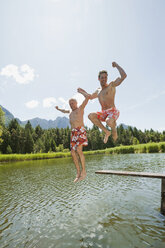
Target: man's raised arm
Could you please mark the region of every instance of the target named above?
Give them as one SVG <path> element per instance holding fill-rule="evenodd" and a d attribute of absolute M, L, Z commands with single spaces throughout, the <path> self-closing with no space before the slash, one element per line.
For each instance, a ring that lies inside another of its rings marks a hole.
<path fill-rule="evenodd" d="M 127 75 L 123 69 L 115 62 L 114 63 L 113 61 L 112 66 L 117 68 L 120 74 L 120 77 L 119 77 L 114 81 L 110 83 L 113 87 L 119 86 L 127 76 Z"/>
<path fill-rule="evenodd" d="M 97 90 L 92 94 L 87 93 L 86 91 L 81 88 L 79 88 L 76 90 L 80 93 L 85 97 L 89 97 L 90 100 L 94 99 L 98 97 L 99 90 Z"/>
<path fill-rule="evenodd" d="M 87 95 L 85 98 L 85 99 L 79 107 L 79 108 L 84 109 L 88 102 L 90 98 L 90 95 Z"/>
<path fill-rule="evenodd" d="M 70 110 L 61 109 L 57 106 L 55 106 L 55 108 L 63 113 L 70 113 Z"/>

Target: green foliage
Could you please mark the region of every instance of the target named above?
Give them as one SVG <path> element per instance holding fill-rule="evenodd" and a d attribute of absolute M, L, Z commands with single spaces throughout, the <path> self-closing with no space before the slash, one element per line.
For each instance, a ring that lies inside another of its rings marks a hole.
<path fill-rule="evenodd" d="M 158 144 L 154 144 L 150 143 L 152 144 L 148 144 L 147 148 L 147 152 L 150 153 L 155 153 L 159 152 L 159 148 Z"/>
<path fill-rule="evenodd" d="M 139 140 L 135 137 L 133 139 L 133 145 L 135 145 L 139 144 Z"/>
<path fill-rule="evenodd" d="M 1 107 L 0 108 L 0 126 L 4 126 L 5 120 L 5 115 Z"/>
<path fill-rule="evenodd" d="M 159 151 L 161 152 L 165 152 L 165 143 L 160 143 L 159 146 Z"/>
<path fill-rule="evenodd" d="M 122 146 L 110 148 L 102 149 L 104 150 L 85 151 L 84 152 L 85 155 L 89 155 L 108 154 L 116 154 L 135 153 L 141 153 L 145 150 L 147 152 L 164 152 L 165 150 L 165 142 L 159 142 L 161 143 L 144 144 L 128 146 Z M 66 151 L 64 152 L 65 151 L 61 152 L 51 152 L 45 153 L 25 154 L 0 154 L 0 162 L 17 161 L 29 160 L 44 159 L 58 158 L 67 157 L 71 157 L 71 153 Z M 164 151 L 162 150 L 160 149 L 164 149 Z"/>
<path fill-rule="evenodd" d="M 69 152 L 69 149 L 67 148 L 62 151 L 64 152 Z"/>
<path fill-rule="evenodd" d="M 42 129 L 39 125 L 34 129 L 29 121 L 27 123 L 24 128 L 20 126 L 16 119 L 12 119 L 6 128 L 4 125 L 0 131 L 0 153 L 4 154 L 8 154 L 12 151 L 13 154 L 20 154 L 35 153 L 40 154 L 51 153 L 68 152 L 70 148 L 70 141 L 71 131 L 69 127 L 65 128 L 51 128 L 47 130 Z M 165 152 L 165 146 L 163 142 L 158 146 L 153 145 L 153 142 L 165 141 L 165 131 L 161 133 L 150 130 L 141 131 L 136 128 L 129 127 L 125 130 L 121 124 L 117 129 L 118 134 L 118 138 L 116 142 L 113 141 L 112 136 L 110 136 L 106 144 L 103 143 L 104 133 L 100 131 L 99 127 L 94 126 L 91 128 L 87 128 L 88 146 L 84 147 L 84 151 L 88 151 L 90 155 L 93 154 L 92 151 L 96 154 L 100 154 L 105 153 L 109 154 L 118 153 L 134 153 L 161 152 Z M 149 141 L 151 143 L 148 145 Z"/>
<path fill-rule="evenodd" d="M 0 154 L 0 161 L 3 162 L 16 161 L 33 160 L 45 159 L 58 158 L 69 157 L 71 156 L 70 152 L 68 153 L 59 152 L 57 153 L 44 153 L 28 154 Z"/>
<path fill-rule="evenodd" d="M 1 139 L 3 133 L 4 123 L 5 121 L 4 116 L 5 116 L 3 111 L 1 107 L 0 108 L 0 145 L 3 141 L 2 137 Z"/>
<path fill-rule="evenodd" d="M 31 132 L 30 133 L 30 129 L 27 129 L 27 131 L 25 127 L 25 153 L 29 153 L 33 152 L 34 144 L 34 143 Z"/>
<path fill-rule="evenodd" d="M 1 125 L 0 128 L 0 143 L 4 142 L 3 141 L 3 139 L 1 137 L 3 132 L 2 127 Z"/>
<path fill-rule="evenodd" d="M 10 146 L 11 145 L 8 145 L 6 151 L 7 154 L 12 154 L 12 150 Z"/>
<path fill-rule="evenodd" d="M 63 152 L 64 149 L 63 144 L 59 144 L 59 145 L 56 149 L 57 152 Z"/>

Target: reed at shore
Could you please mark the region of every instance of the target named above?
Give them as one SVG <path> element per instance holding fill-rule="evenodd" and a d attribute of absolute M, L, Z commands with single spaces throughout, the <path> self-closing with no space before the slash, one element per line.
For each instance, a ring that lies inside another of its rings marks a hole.
<path fill-rule="evenodd" d="M 84 151 L 85 156 L 86 155 L 103 154 L 120 154 L 139 153 L 156 153 L 160 152 L 161 153 L 165 152 L 165 142 L 160 142 L 158 143 L 151 143 L 134 145 L 126 146 L 121 146 L 110 148 L 108 148 L 101 150 Z M 50 153 L 45 153 L 25 154 L 0 154 L 0 162 L 23 161 L 26 160 L 30 160 L 49 159 L 58 158 L 71 157 L 71 153 L 69 152 L 52 152 Z"/>

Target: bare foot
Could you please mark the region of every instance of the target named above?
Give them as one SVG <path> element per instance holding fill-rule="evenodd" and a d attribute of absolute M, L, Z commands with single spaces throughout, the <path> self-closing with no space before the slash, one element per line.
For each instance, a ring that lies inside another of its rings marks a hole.
<path fill-rule="evenodd" d="M 77 177 L 74 179 L 74 183 L 75 183 L 79 181 L 79 177 Z"/>
<path fill-rule="evenodd" d="M 84 180 L 86 176 L 86 172 L 81 172 L 81 174 L 79 178 L 79 181 Z"/>
<path fill-rule="evenodd" d="M 112 136 L 114 141 L 116 141 L 118 137 L 116 128 L 114 129 L 112 129 Z"/>
<path fill-rule="evenodd" d="M 104 143 L 107 143 L 108 139 L 111 134 L 111 131 L 107 130 L 105 134 L 104 141 Z"/>
<path fill-rule="evenodd" d="M 78 182 L 80 175 L 80 174 L 79 172 L 76 176 L 75 180 L 74 178 L 74 183 Z"/>

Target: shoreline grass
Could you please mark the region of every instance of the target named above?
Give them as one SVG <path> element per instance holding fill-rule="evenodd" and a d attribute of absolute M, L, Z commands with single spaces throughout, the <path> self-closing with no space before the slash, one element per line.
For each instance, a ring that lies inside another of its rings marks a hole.
<path fill-rule="evenodd" d="M 121 146 L 110 148 L 108 148 L 101 150 L 84 151 L 84 154 L 87 155 L 106 154 L 120 154 L 139 153 L 161 153 L 165 152 L 165 142 L 160 142 L 158 143 L 151 143 L 134 145 L 126 146 Z M 60 158 L 71 157 L 71 156 L 70 152 L 56 152 L 52 153 L 46 153 L 26 154 L 0 154 L 0 163 L 16 161 L 32 160 L 49 159 Z"/>

